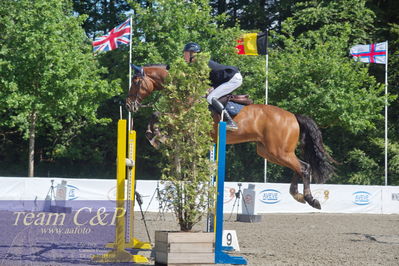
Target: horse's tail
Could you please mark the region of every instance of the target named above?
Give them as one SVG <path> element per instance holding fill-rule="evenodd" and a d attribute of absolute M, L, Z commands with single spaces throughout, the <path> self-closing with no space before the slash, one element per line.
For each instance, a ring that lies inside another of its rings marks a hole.
<path fill-rule="evenodd" d="M 321 132 L 315 122 L 311 118 L 301 115 L 295 114 L 296 118 L 299 123 L 304 161 L 310 164 L 312 172 L 312 176 L 316 183 L 323 183 L 329 179 L 334 173 L 335 169 L 333 165 L 336 161 L 325 151 L 324 147 Z"/>

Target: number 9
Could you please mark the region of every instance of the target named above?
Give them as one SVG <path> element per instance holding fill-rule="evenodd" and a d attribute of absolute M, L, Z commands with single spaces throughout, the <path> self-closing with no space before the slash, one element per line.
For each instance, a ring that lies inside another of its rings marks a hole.
<path fill-rule="evenodd" d="M 231 233 L 229 233 L 226 235 L 227 240 L 227 244 L 229 247 L 232 243 L 232 237 Z"/>

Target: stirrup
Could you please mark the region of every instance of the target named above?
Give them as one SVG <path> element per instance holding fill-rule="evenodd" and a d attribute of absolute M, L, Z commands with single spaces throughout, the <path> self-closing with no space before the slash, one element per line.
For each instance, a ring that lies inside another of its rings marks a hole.
<path fill-rule="evenodd" d="M 238 129 L 238 127 L 236 123 L 232 119 L 228 113 L 227 110 L 223 109 L 221 113 L 221 120 L 219 121 L 224 121 L 225 116 L 228 121 L 227 122 L 226 129 L 229 131 L 237 131 Z"/>
<path fill-rule="evenodd" d="M 237 124 L 233 121 L 229 122 L 228 122 L 226 126 L 226 129 L 230 131 L 237 131 L 238 129 L 238 128 Z"/>

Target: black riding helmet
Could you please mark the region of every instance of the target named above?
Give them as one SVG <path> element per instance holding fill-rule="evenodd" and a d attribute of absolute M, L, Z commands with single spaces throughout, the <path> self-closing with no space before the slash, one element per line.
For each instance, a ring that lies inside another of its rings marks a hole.
<path fill-rule="evenodd" d="M 183 50 L 184 53 L 186 51 L 191 52 L 197 52 L 195 53 L 201 52 L 201 48 L 200 45 L 194 42 L 190 42 L 186 44 Z"/>

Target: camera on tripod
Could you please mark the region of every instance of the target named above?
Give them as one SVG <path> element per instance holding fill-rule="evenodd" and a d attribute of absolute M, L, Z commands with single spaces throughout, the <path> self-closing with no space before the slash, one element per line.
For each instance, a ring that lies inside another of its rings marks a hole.
<path fill-rule="evenodd" d="M 71 213 L 72 209 L 72 207 L 66 207 L 67 197 L 66 199 L 67 193 L 67 181 L 63 180 L 62 179 L 61 183 L 56 186 L 54 186 L 54 179 L 51 179 L 51 185 L 47 194 L 44 201 L 43 210 L 44 212 L 63 213 Z"/>
<path fill-rule="evenodd" d="M 242 193 L 241 190 L 242 183 L 238 183 L 239 190 L 235 193 L 235 197 L 238 199 L 240 199 L 240 194 Z"/>
<path fill-rule="evenodd" d="M 254 213 L 255 207 L 254 205 L 255 201 L 254 202 L 255 196 L 255 185 L 251 184 L 248 184 L 248 188 L 242 189 L 242 183 L 237 183 L 238 187 L 238 191 L 235 194 L 235 199 L 230 216 L 228 219 L 229 222 L 233 214 L 235 208 L 237 208 L 236 211 L 237 212 L 236 217 L 236 221 L 245 222 L 258 222 L 261 220 L 261 216 Z M 242 204 L 242 209 L 241 214 L 239 213 L 240 207 L 240 200 Z"/>

